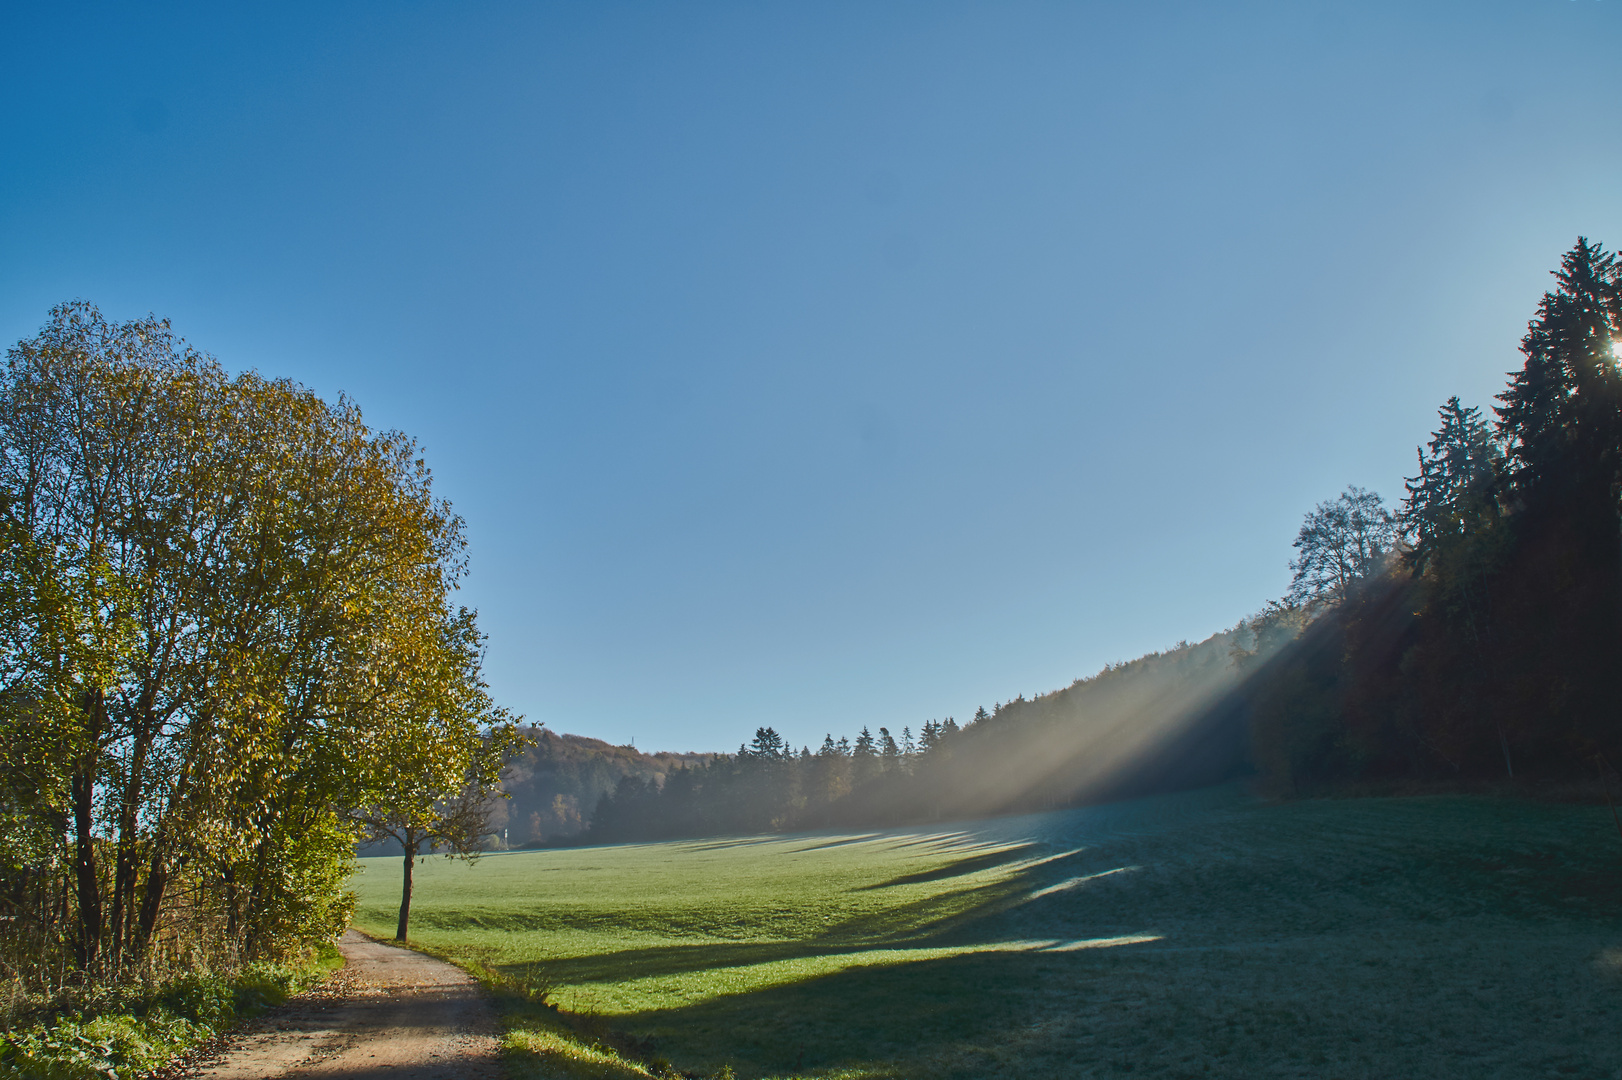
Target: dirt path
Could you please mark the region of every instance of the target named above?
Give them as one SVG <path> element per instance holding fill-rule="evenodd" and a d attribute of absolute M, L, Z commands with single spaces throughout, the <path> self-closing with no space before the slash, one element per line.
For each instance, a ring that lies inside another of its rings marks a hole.
<path fill-rule="evenodd" d="M 284 1076 L 293 1080 L 347 1080 L 388 1077 L 392 1080 L 499 1080 L 498 1029 L 493 1010 L 474 981 L 457 967 L 417 952 L 377 943 L 351 930 L 338 943 L 347 965 L 320 987 L 257 1019 L 245 1030 L 227 1037 L 214 1053 L 192 1065 L 183 1075 L 188 1080 L 262 1080 Z"/>

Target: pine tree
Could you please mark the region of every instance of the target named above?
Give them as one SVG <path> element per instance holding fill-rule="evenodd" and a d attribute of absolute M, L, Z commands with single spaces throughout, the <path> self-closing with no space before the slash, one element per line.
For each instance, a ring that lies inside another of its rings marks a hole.
<path fill-rule="evenodd" d="M 1613 519 L 1622 428 L 1622 377 L 1618 373 L 1619 345 L 1622 341 L 1622 279 L 1614 255 L 1580 237 L 1577 246 L 1563 258 L 1555 292 L 1546 293 L 1520 347 L 1526 359 L 1522 370 L 1513 374 L 1497 410 L 1499 433 L 1510 443 L 1510 478 L 1515 490 L 1531 507 L 1610 495 Z"/>
<path fill-rule="evenodd" d="M 1414 541 L 1408 556 L 1409 563 L 1422 573 L 1441 547 L 1479 528 L 1482 517 L 1498 517 L 1498 503 L 1493 497 L 1493 486 L 1503 460 L 1503 452 L 1477 407 L 1463 407 L 1458 397 L 1454 395 L 1438 411 L 1442 424 L 1426 446 L 1418 450 L 1419 474 L 1405 481 L 1408 495 L 1399 519 Z"/>
<path fill-rule="evenodd" d="M 901 752 L 897 742 L 886 727 L 880 727 L 879 751 L 885 771 L 892 771 L 897 768 L 901 756 Z"/>
<path fill-rule="evenodd" d="M 1431 703 L 1422 710 L 1428 731 L 1418 734 L 1419 741 L 1458 769 L 1461 749 L 1488 721 L 1509 777 L 1514 776 L 1513 757 L 1502 711 L 1492 704 L 1499 678 L 1490 659 L 1497 637 L 1492 601 L 1493 579 L 1502 569 L 1505 536 L 1497 493 L 1503 470 L 1503 451 L 1477 408 L 1464 408 L 1455 395 L 1439 409 L 1440 427 L 1419 454 L 1420 474 L 1406 481 L 1408 494 L 1400 519 L 1414 542 L 1404 559 L 1420 580 L 1424 602 L 1420 611 L 1421 647 L 1409 654 L 1409 669 L 1420 676 Z"/>
<path fill-rule="evenodd" d="M 1622 696 L 1622 523 L 1617 515 L 1622 486 L 1622 273 L 1614 256 L 1581 237 L 1555 273 L 1557 290 L 1545 294 L 1521 344 L 1525 363 L 1500 399 L 1497 427 L 1508 453 L 1506 472 L 1513 512 L 1514 551 L 1504 577 L 1502 624 L 1515 628 L 1518 638 L 1504 643 L 1498 666 L 1514 670 L 1505 690 L 1538 716 L 1538 727 L 1526 735 L 1545 755 L 1613 753 L 1622 748 L 1615 720 L 1616 701 Z"/>
<path fill-rule="evenodd" d="M 757 730 L 748 750 L 740 749 L 740 756 L 766 761 L 780 761 L 792 756 L 784 740 L 772 727 L 762 727 Z"/>
<path fill-rule="evenodd" d="M 865 725 L 855 741 L 852 751 L 852 781 L 854 786 L 860 786 L 873 778 L 879 771 L 880 767 L 876 740 Z"/>

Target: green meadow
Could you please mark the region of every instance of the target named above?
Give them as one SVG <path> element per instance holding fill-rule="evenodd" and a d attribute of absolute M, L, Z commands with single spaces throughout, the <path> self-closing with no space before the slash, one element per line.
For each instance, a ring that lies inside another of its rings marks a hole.
<path fill-rule="evenodd" d="M 1477 1077 L 1622 1076 L 1622 842 L 1606 808 L 1458 796 L 1263 803 L 1229 787 L 1099 807 L 914 830 L 733 838 L 488 855 L 472 865 L 436 858 L 419 866 L 413 912 L 413 944 L 515 981 L 550 985 L 552 1001 L 568 1013 L 644 1041 L 645 1055 L 696 1075 L 882 1077 Z M 638 1076 L 641 1067 L 577 1044 L 535 1009 L 512 1013 L 515 1070 L 532 1075 Z M 392 934 L 400 879 L 399 859 L 363 859 L 356 925 L 381 937 Z"/>

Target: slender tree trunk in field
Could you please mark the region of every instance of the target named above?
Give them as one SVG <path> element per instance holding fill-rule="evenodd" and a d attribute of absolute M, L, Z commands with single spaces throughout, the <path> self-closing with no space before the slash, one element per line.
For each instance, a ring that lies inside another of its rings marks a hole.
<path fill-rule="evenodd" d="M 403 842 L 404 855 L 402 896 L 397 925 L 396 940 L 402 942 L 407 941 L 409 919 L 413 885 L 413 874 L 415 858 L 421 843 L 413 830 L 407 830 Z"/>

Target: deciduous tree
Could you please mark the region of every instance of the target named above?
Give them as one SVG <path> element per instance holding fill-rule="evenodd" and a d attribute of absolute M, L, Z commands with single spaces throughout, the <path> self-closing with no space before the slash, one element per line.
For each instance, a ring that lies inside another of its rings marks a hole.
<path fill-rule="evenodd" d="M 1400 537 L 1397 522 L 1378 494 L 1351 485 L 1337 499 L 1321 503 L 1306 516 L 1294 544 L 1299 555 L 1289 564 L 1295 572 L 1290 591 L 1291 601 L 1307 604 L 1344 601 L 1354 583 L 1372 575 L 1394 550 Z"/>

